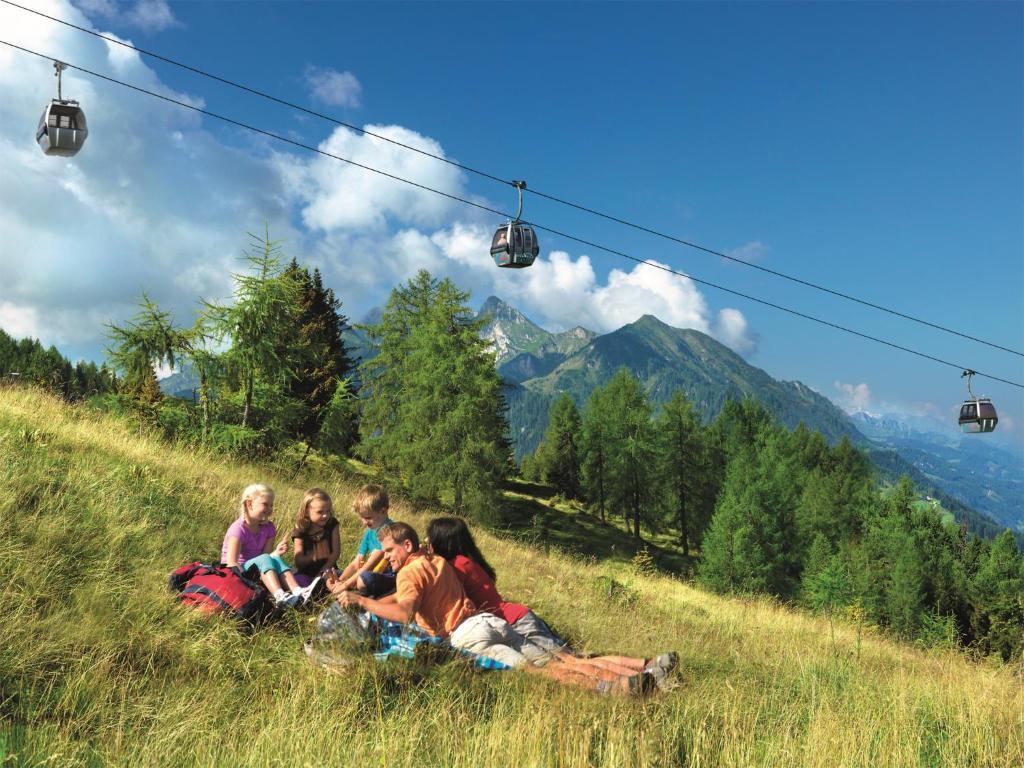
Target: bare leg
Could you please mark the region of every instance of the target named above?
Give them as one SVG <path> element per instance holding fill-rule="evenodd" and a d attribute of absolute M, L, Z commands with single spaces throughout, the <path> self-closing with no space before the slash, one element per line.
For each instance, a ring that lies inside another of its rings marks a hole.
<path fill-rule="evenodd" d="M 276 572 L 272 570 L 268 570 L 261 575 L 261 579 L 264 585 L 265 585 L 272 595 L 282 589 L 280 581 Z"/>
<path fill-rule="evenodd" d="M 291 570 L 289 570 L 284 572 L 283 576 L 284 580 L 288 587 L 290 591 L 294 592 L 300 589 L 300 587 Z"/>
<path fill-rule="evenodd" d="M 574 668 L 554 660 L 542 667 L 537 667 L 530 664 L 525 665 L 521 668 L 529 674 L 536 674 L 556 681 L 562 684 L 575 686 L 590 690 L 597 690 L 601 681 L 606 681 L 611 684 L 611 692 L 620 695 L 630 695 L 630 688 L 628 678 L 595 668 L 586 669 L 582 666 Z"/>
<path fill-rule="evenodd" d="M 630 675 L 638 673 L 644 669 L 645 663 L 643 659 L 620 656 L 603 656 L 587 658 L 574 657 L 568 654 L 559 654 L 558 658 L 571 664 L 584 664 L 604 669 L 619 675 Z"/>

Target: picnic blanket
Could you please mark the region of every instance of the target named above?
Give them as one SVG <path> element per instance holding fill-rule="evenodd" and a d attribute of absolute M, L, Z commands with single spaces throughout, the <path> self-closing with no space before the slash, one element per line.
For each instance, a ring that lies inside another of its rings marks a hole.
<path fill-rule="evenodd" d="M 386 661 L 392 657 L 408 660 L 439 663 L 452 658 L 464 658 L 480 670 L 509 670 L 510 666 L 491 658 L 453 647 L 446 640 L 430 635 L 414 623 L 407 625 L 387 620 L 365 612 L 349 613 L 333 601 L 317 620 L 317 628 L 313 638 L 306 646 L 306 651 L 317 663 L 343 665 L 350 663 L 356 655 L 369 649 L 378 661 Z"/>

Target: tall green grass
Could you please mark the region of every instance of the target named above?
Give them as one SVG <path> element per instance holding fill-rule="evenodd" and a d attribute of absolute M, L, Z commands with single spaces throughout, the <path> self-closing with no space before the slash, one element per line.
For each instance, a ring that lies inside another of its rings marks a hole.
<path fill-rule="evenodd" d="M 283 624 L 244 637 L 228 622 L 207 620 L 179 607 L 165 589 L 166 573 L 183 561 L 215 557 L 243 485 L 257 480 L 276 486 L 278 528 L 287 528 L 306 486 L 324 484 L 336 499 L 345 550 L 353 549 L 360 531 L 348 510 L 354 489 L 333 476 L 284 478 L 271 471 L 161 444 L 111 418 L 70 407 L 33 390 L 0 390 L 0 756 L 23 765 L 444 766 L 1008 766 L 1024 766 L 1024 689 L 1013 668 L 969 661 L 954 652 L 922 651 L 867 633 L 858 653 L 855 628 L 840 625 L 833 647 L 826 622 L 762 600 L 724 599 L 668 578 L 636 574 L 625 565 L 574 559 L 553 550 L 548 554 L 478 532 L 479 542 L 498 571 L 503 592 L 526 603 L 587 649 L 644 655 L 676 648 L 681 657 L 677 689 L 642 700 L 607 699 L 516 673 L 475 673 L 460 662 L 431 667 L 366 659 L 335 673 L 313 666 L 299 650 L 312 627 L 309 615 L 295 614 Z M 422 526 L 428 517 L 397 504 L 392 516 Z M 609 578 L 625 586 L 609 591 Z"/>

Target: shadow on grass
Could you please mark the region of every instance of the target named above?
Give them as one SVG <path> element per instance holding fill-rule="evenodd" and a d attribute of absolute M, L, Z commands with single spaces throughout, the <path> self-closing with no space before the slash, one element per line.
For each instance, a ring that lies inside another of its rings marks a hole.
<path fill-rule="evenodd" d="M 602 520 L 574 503 L 557 500 L 551 487 L 520 481 L 508 482 L 504 495 L 501 520 L 490 526 L 491 532 L 500 537 L 524 542 L 541 549 L 551 547 L 580 556 L 624 562 L 630 562 L 645 546 L 658 569 L 675 574 L 690 575 L 696 559 L 684 557 L 681 553 L 642 538 L 638 539 L 626 530 L 621 520 L 616 524 Z"/>

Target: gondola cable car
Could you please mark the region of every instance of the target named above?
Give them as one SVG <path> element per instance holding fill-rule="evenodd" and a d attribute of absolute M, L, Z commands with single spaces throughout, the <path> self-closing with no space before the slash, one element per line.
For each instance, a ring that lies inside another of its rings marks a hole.
<path fill-rule="evenodd" d="M 490 252 L 497 266 L 505 268 L 523 268 L 532 266 L 540 251 L 538 238 L 532 226 L 521 221 L 523 202 L 523 191 L 526 187 L 526 181 L 513 181 L 512 183 L 518 190 L 519 205 L 516 217 L 508 221 L 497 229 L 492 240 Z"/>
<path fill-rule="evenodd" d="M 966 433 L 985 433 L 994 431 L 998 421 L 996 410 L 990 399 L 974 396 L 971 386 L 971 377 L 977 373 L 972 370 L 965 370 L 962 374 L 962 378 L 966 376 L 969 399 L 965 400 L 961 407 L 958 422 L 962 431 Z"/>
<path fill-rule="evenodd" d="M 54 61 L 55 74 L 58 80 L 58 94 L 43 111 L 36 133 L 37 142 L 45 154 L 59 156 L 74 156 L 82 147 L 88 135 L 87 125 L 84 112 L 77 101 L 63 99 L 62 94 L 61 72 L 69 66 L 60 61 Z"/>

